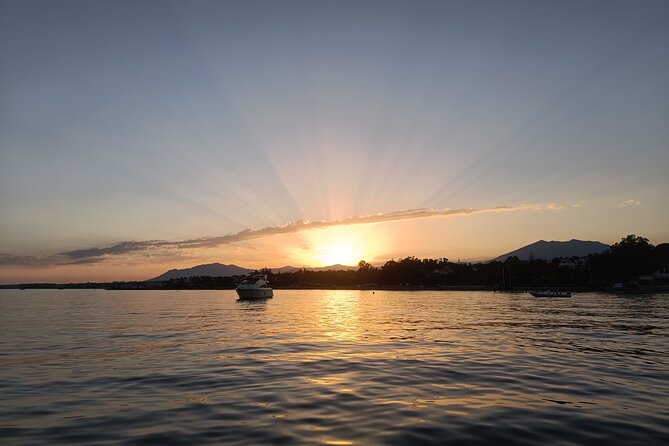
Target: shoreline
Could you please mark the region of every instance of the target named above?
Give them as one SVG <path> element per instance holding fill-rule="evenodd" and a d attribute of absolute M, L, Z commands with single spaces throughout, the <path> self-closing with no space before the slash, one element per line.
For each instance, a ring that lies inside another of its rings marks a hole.
<path fill-rule="evenodd" d="M 561 291 L 569 291 L 573 293 L 582 293 L 601 292 L 611 294 L 631 295 L 636 294 L 656 294 L 669 293 L 669 286 L 665 285 L 659 286 L 644 286 L 624 288 L 585 286 L 521 286 L 517 288 L 504 290 L 494 287 L 475 285 L 431 286 L 366 285 L 354 286 L 316 285 L 303 286 L 273 287 L 274 290 L 331 290 L 356 291 L 480 291 L 509 294 L 527 293 L 538 290 Z M 43 283 L 45 284 L 14 284 L 0 285 L 0 289 L 14 289 L 23 290 L 46 289 L 66 290 L 73 289 L 86 289 L 116 291 L 213 291 L 234 290 L 234 288 L 169 288 L 154 286 L 127 286 L 116 284 L 102 283 L 62 284 Z"/>

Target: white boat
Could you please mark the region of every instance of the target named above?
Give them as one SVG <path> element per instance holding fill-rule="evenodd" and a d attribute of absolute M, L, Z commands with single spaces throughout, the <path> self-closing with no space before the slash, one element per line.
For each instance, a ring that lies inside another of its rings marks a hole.
<path fill-rule="evenodd" d="M 236 287 L 236 291 L 240 299 L 256 299 L 273 298 L 273 290 L 269 286 L 266 275 L 255 275 L 257 276 L 252 276 L 246 279 Z"/>
<path fill-rule="evenodd" d="M 571 297 L 571 293 L 569 292 L 568 292 L 546 290 L 544 291 L 538 291 L 530 292 L 531 295 L 535 297 Z"/>

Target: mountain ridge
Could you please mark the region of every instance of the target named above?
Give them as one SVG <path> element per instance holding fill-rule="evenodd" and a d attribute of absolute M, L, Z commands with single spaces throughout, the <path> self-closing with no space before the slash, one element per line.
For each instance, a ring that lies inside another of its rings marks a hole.
<path fill-rule="evenodd" d="M 540 259 L 549 261 L 557 257 L 584 257 L 590 254 L 601 253 L 611 246 L 597 241 L 588 241 L 572 239 L 567 241 L 550 241 L 540 240 L 499 256 L 492 259 L 492 261 L 503 261 L 509 257 L 516 256 L 521 260 Z"/>
<path fill-rule="evenodd" d="M 177 269 L 171 269 L 160 275 L 154 278 L 147 280 L 147 282 L 160 282 L 175 279 L 199 276 L 222 277 L 227 277 L 239 275 L 245 275 L 256 271 L 256 269 L 251 269 L 232 264 L 211 263 L 207 264 L 197 265 L 189 268 Z M 279 268 L 269 268 L 274 273 L 292 273 L 304 269 L 311 271 L 357 270 L 357 266 L 351 266 L 337 264 L 333 265 L 320 267 L 308 267 L 300 268 L 287 265 Z"/>
<path fill-rule="evenodd" d="M 208 264 L 197 265 L 193 267 L 181 269 L 172 269 L 152 279 L 146 280 L 159 282 L 174 279 L 198 276 L 222 277 L 238 275 L 244 275 L 254 271 L 250 269 L 231 264 L 212 263 Z"/>

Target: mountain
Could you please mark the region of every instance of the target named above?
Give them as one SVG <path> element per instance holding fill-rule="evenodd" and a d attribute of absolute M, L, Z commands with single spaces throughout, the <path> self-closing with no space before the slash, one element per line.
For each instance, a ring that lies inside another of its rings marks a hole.
<path fill-rule="evenodd" d="M 549 261 L 556 257 L 571 257 L 575 256 L 582 257 L 591 254 L 600 253 L 609 248 L 610 246 L 596 241 L 585 241 L 573 239 L 569 241 L 547 241 L 541 240 L 495 258 L 494 261 L 503 261 L 512 256 L 516 256 L 521 260 L 529 260 L 530 258 L 547 260 Z"/>
<path fill-rule="evenodd" d="M 216 263 L 200 265 L 184 269 L 172 269 L 155 278 L 147 281 L 166 281 L 171 279 L 184 278 L 196 276 L 225 277 L 230 276 L 243 275 L 254 272 L 256 270 L 241 267 L 233 264 L 228 265 Z M 336 264 L 331 266 L 307 268 L 304 269 L 311 271 L 316 271 L 357 270 L 357 267 Z M 283 267 L 270 269 L 274 273 L 293 273 L 303 268 L 285 266 Z"/>
<path fill-rule="evenodd" d="M 306 268 L 307 270 L 312 271 L 347 271 L 358 270 L 358 266 L 350 266 L 338 264 L 333 265 L 320 267 L 314 267 Z"/>
<path fill-rule="evenodd" d="M 191 268 L 181 269 L 172 269 L 157 277 L 149 280 L 150 281 L 163 281 L 180 278 L 198 276 L 224 277 L 238 275 L 244 275 L 254 271 L 254 270 L 245 268 L 230 264 L 231 265 L 226 265 L 218 263 L 213 263 L 211 264 L 199 265 Z"/>
<path fill-rule="evenodd" d="M 283 266 L 285 267 L 276 268 L 272 268 L 271 271 L 276 274 L 279 273 L 293 273 L 301 269 L 296 267 L 290 266 Z"/>
<path fill-rule="evenodd" d="M 333 265 L 320 267 L 303 267 L 299 268 L 290 266 L 285 266 L 281 268 L 273 268 L 272 271 L 274 273 L 293 273 L 303 269 L 309 271 L 347 271 L 356 270 L 359 268 L 356 266 L 350 266 L 338 264 Z"/>

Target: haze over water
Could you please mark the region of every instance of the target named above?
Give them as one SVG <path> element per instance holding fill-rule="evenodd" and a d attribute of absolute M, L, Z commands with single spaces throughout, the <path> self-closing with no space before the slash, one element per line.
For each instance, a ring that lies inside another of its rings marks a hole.
<path fill-rule="evenodd" d="M 535 299 L 526 294 L 496 294 L 485 292 L 277 291 L 274 300 L 240 303 L 232 291 L 186 291 L 0 290 L 0 437 L 4 444 L 344 444 L 375 445 L 511 442 L 518 444 L 667 444 L 669 434 L 669 295 L 619 297 L 605 294 L 579 294 L 569 299 Z"/>

